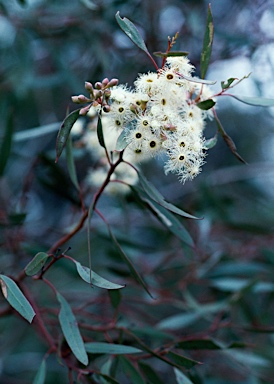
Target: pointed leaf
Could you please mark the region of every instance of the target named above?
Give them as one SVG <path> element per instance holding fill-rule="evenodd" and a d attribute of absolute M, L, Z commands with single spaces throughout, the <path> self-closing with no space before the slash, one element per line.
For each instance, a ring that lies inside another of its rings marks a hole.
<path fill-rule="evenodd" d="M 72 311 L 70 306 L 63 296 L 57 292 L 56 296 L 61 306 L 58 318 L 65 338 L 72 352 L 79 361 L 84 365 L 88 365 L 88 357 L 85 348 L 83 340 L 80 333 L 76 319 Z"/>
<path fill-rule="evenodd" d="M 201 69 L 201 78 L 204 79 L 209 65 L 211 55 L 213 40 L 214 30 L 212 13 L 211 12 L 211 7 L 209 3 L 208 8 L 208 12 L 207 17 L 206 28 L 204 38 L 203 47 L 201 55 L 200 65 Z"/>
<path fill-rule="evenodd" d="M 120 17 L 119 11 L 118 11 L 115 16 L 118 23 L 120 27 L 124 32 L 131 40 L 131 41 L 141 49 L 147 53 L 148 53 L 148 50 L 143 39 L 135 26 L 129 19 Z"/>
<path fill-rule="evenodd" d="M 104 381 L 99 381 L 105 384 L 106 383 L 115 384 L 119 384 L 119 382 L 112 377 L 109 376 L 109 375 L 99 372 L 95 375 L 101 376 L 99 377 L 103 378 Z"/>
<path fill-rule="evenodd" d="M 87 353 L 100 354 L 129 354 L 142 353 L 143 351 L 137 348 L 125 345 L 108 343 L 106 342 L 88 342 L 90 343 L 85 343 L 85 348 L 87 352 Z"/>
<path fill-rule="evenodd" d="M 33 384 L 44 384 L 46 376 L 46 361 L 43 359 L 38 371 L 37 372 L 33 382 Z"/>
<path fill-rule="evenodd" d="M 129 142 L 130 141 L 127 141 L 128 130 L 126 127 L 121 133 L 118 138 L 116 144 L 115 150 L 120 152 L 121 151 L 125 149 L 128 146 Z"/>
<path fill-rule="evenodd" d="M 176 377 L 177 384 L 195 384 L 186 376 L 185 375 L 185 374 L 178 369 L 176 368 L 174 368 L 174 372 Z"/>
<path fill-rule="evenodd" d="M 210 99 L 206 100 L 205 100 L 196 104 L 196 106 L 200 108 L 202 110 L 208 110 L 215 106 L 216 102 L 214 100 Z"/>
<path fill-rule="evenodd" d="M 217 81 L 214 81 L 202 79 L 195 77 L 188 76 L 180 74 L 180 76 L 187 80 L 191 82 L 202 84 L 212 85 L 216 84 Z"/>
<path fill-rule="evenodd" d="M 23 317 L 30 323 L 31 323 L 35 315 L 35 313 L 31 305 L 17 285 L 12 279 L 6 276 L 1 274 L 0 277 L 0 281 L 2 292 L 5 298 L 14 309 Z"/>
<path fill-rule="evenodd" d="M 229 88 L 232 83 L 236 80 L 239 80 L 236 78 L 230 78 L 226 81 L 228 82 L 222 81 L 221 82 L 221 86 L 223 90 Z"/>
<path fill-rule="evenodd" d="M 253 97 L 240 96 L 232 94 L 228 95 L 246 104 L 254 106 L 269 107 L 273 107 L 274 105 L 274 99 L 269 98 Z"/>
<path fill-rule="evenodd" d="M 181 355 L 170 351 L 169 353 L 168 351 L 167 357 L 170 359 L 179 366 L 180 366 L 184 367 L 188 369 L 198 364 L 202 364 L 202 363 L 197 361 Z"/>
<path fill-rule="evenodd" d="M 13 128 L 14 124 L 13 123 L 13 114 L 10 110 L 9 113 L 7 117 L 7 119 L 3 140 L 0 149 L 0 178 L 4 173 L 4 172 L 10 153 L 12 144 Z"/>
<path fill-rule="evenodd" d="M 139 361 L 138 364 L 147 380 L 148 383 L 151 384 L 164 384 L 164 383 L 160 378 L 158 375 L 151 366 L 147 364 L 142 361 Z"/>
<path fill-rule="evenodd" d="M 121 285 L 114 283 L 112 283 L 109 281 L 100 276 L 93 271 L 90 274 L 90 269 L 88 267 L 82 266 L 79 262 L 75 261 L 74 261 L 76 265 L 77 271 L 81 278 L 86 282 L 100 288 L 109 289 L 120 289 L 125 287 L 125 285 Z M 90 280 L 90 276 L 91 274 L 91 282 Z"/>
<path fill-rule="evenodd" d="M 171 57 L 188 56 L 189 54 L 189 52 L 183 51 L 174 51 L 166 52 L 162 52 L 158 51 L 160 52 L 154 52 L 152 53 L 156 56 L 165 58 L 166 57 Z"/>
<path fill-rule="evenodd" d="M 57 162 L 62 153 L 63 150 L 66 144 L 68 137 L 73 126 L 75 122 L 76 122 L 80 115 L 79 116 L 80 109 L 77 109 L 69 114 L 64 120 L 62 123 L 57 136 L 56 145 L 56 162 Z"/>
<path fill-rule="evenodd" d="M 98 116 L 97 129 L 97 135 L 99 143 L 103 148 L 106 148 L 106 145 L 105 144 L 103 131 L 102 122 L 101 114 L 100 112 Z"/>
<path fill-rule="evenodd" d="M 26 275 L 31 276 L 33 276 L 39 272 L 45 264 L 49 256 L 48 254 L 43 252 L 38 252 L 34 257 L 27 265 L 25 268 L 25 271 Z"/>
<path fill-rule="evenodd" d="M 72 142 L 70 135 L 67 140 L 66 149 L 66 157 L 67 165 L 70 177 L 72 182 L 77 190 L 79 190 L 80 189 L 78 181 L 77 176 L 73 155 Z"/>
<path fill-rule="evenodd" d="M 138 384 L 146 384 L 141 374 L 130 361 L 126 358 L 120 355 L 119 360 L 121 363 L 123 368 L 123 372 L 129 377 L 131 383 Z"/>
<path fill-rule="evenodd" d="M 14 133 L 13 139 L 15 143 L 16 142 L 24 141 L 38 138 L 45 135 L 51 134 L 54 132 L 58 131 L 59 125 L 60 127 L 59 123 L 53 123 L 51 124 L 50 124 L 25 130 Z"/>
<path fill-rule="evenodd" d="M 182 329 L 188 326 L 193 324 L 195 322 L 200 319 L 201 315 L 199 313 L 193 312 L 189 312 L 187 313 L 179 314 L 168 317 L 164 319 L 157 324 L 157 328 L 161 329 L 176 330 Z"/>
<path fill-rule="evenodd" d="M 217 143 L 217 134 L 215 134 L 214 137 L 211 138 L 206 140 L 204 144 L 204 145 L 206 149 L 210 149 L 214 147 Z"/>
<path fill-rule="evenodd" d="M 213 340 L 211 339 L 195 339 L 193 340 L 183 341 L 176 344 L 176 348 L 182 349 L 197 350 L 217 350 L 222 349 L 222 346 Z"/>

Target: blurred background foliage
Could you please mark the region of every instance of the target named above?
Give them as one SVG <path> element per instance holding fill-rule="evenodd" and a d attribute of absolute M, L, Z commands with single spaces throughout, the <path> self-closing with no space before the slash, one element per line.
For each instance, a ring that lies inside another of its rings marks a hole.
<path fill-rule="evenodd" d="M 213 337 L 228 346 L 235 342 L 236 349 L 202 349 L 202 342 L 182 347 L 184 355 L 203 363 L 192 368 L 186 365 L 186 376 L 195 384 L 265 384 L 273 382 L 274 306 L 274 271 L 273 110 L 242 105 L 226 97 L 219 101 L 218 116 L 248 165 L 240 164 L 219 137 L 217 145 L 209 152 L 202 174 L 192 182 L 180 185 L 175 177 L 163 175 L 161 162 L 153 161 L 145 167 L 145 174 L 159 189 L 168 200 L 204 219 L 196 221 L 182 220 L 195 242 L 195 249 L 188 248 L 138 205 L 133 195 L 121 196 L 104 196 L 100 206 L 124 250 L 129 254 L 157 300 L 152 300 L 132 278 L 116 251 L 100 218 L 94 217 L 91 223 L 91 240 L 94 269 L 122 284 L 127 283 L 119 306 L 112 297 L 112 305 L 106 291 L 90 290 L 77 276 L 71 265 L 62 260 L 49 271 L 48 277 L 76 308 L 85 307 L 84 314 L 79 311 L 79 324 L 105 325 L 118 317 L 120 325 L 126 327 L 152 348 L 167 348 L 181 341 L 198 340 Z M 68 109 L 74 109 L 69 97 L 83 92 L 84 81 L 99 81 L 105 77 L 118 77 L 120 82 L 132 85 L 137 74 L 153 69 L 151 62 L 120 30 L 115 20 L 116 11 L 134 22 L 141 32 L 151 52 L 167 49 L 167 37 L 179 32 L 175 50 L 186 50 L 199 75 L 199 64 L 206 18 L 207 2 L 202 0 L 161 0 L 155 1 L 127 0 L 0 0 L 0 112 L 1 163 L 0 194 L 0 259 L 1 273 L 16 277 L 38 251 L 46 251 L 78 219 L 80 199 L 69 178 L 64 158 L 55 165 L 55 141 L 58 128 Z M 215 34 L 209 79 L 219 81 L 215 88 L 220 90 L 220 81 L 253 73 L 234 92 L 242 95 L 273 97 L 274 45 L 274 6 L 272 1 L 250 0 L 211 0 Z M 0 381 L 4 383 L 28 383 L 32 381 L 47 348 L 31 327 L 15 316 L 3 316 L 0 320 Z M 36 300 L 54 337 L 58 338 L 56 314 L 58 307 L 47 287 L 40 281 L 35 282 L 28 278 L 24 282 Z M 158 383 L 187 383 L 161 361 L 154 358 L 146 361 L 160 376 Z M 84 231 L 77 234 L 69 243 L 71 256 L 87 266 L 87 239 Z M 63 383 L 68 379 L 66 371 L 52 355 L 47 361 L 47 383 Z M 142 383 L 130 370 L 127 379 L 124 360 L 115 357 L 110 370 L 119 383 Z M 80 182 L 84 180 L 90 161 L 89 155 L 83 151 L 76 151 L 76 166 Z M 122 332 L 110 332 L 107 338 L 138 346 L 133 338 Z M 103 342 L 105 335 L 86 329 L 85 338 Z M 92 364 L 99 369 L 108 361 L 106 357 L 94 355 Z M 143 365 L 139 364 L 145 383 L 156 383 Z M 215 122 L 209 122 L 205 135 L 212 138 L 216 130 Z M 85 382 L 106 383 L 102 379 L 94 377 Z M 9 132 L 14 133 L 9 151 Z M 0 297 L 0 309 L 5 307 L 4 299 Z"/>

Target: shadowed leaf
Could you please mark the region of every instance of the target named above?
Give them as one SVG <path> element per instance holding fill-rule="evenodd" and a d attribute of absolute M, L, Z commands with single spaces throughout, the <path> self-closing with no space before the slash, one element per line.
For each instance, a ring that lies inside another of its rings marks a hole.
<path fill-rule="evenodd" d="M 85 343 L 85 348 L 88 353 L 99 354 L 132 354 L 139 353 L 143 352 L 143 351 L 137 348 L 125 345 L 108 343 L 106 342 L 91 342 L 89 343 Z"/>
<path fill-rule="evenodd" d="M 209 65 L 211 55 L 213 40 L 214 30 L 212 13 L 211 12 L 211 7 L 209 3 L 208 7 L 208 11 L 207 18 L 206 27 L 203 44 L 200 63 L 201 71 L 201 78 L 204 79 Z"/>
<path fill-rule="evenodd" d="M 64 120 L 62 123 L 57 136 L 56 145 L 56 159 L 55 161 L 57 162 L 62 153 L 63 150 L 66 144 L 68 137 L 73 126 L 75 122 L 76 122 L 80 115 L 79 116 L 80 109 L 77 109 L 69 114 Z"/>
<path fill-rule="evenodd" d="M 37 372 L 33 382 L 33 384 L 43 384 L 45 383 L 46 373 L 46 361 L 43 359 L 38 371 Z"/>
<path fill-rule="evenodd" d="M 28 264 L 25 268 L 25 271 L 26 275 L 31 276 L 32 276 L 38 273 L 42 268 L 45 264 L 49 256 L 48 254 L 43 252 L 38 252 L 34 257 Z"/>

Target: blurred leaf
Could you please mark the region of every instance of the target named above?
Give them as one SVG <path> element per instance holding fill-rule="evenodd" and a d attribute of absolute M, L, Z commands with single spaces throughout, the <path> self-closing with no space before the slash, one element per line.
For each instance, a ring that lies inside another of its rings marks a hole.
<path fill-rule="evenodd" d="M 176 348 L 182 349 L 199 350 L 218 350 L 223 348 L 218 344 L 218 343 L 211 339 L 193 339 L 195 340 L 182 341 L 176 344 Z"/>
<path fill-rule="evenodd" d="M 168 317 L 162 320 L 157 324 L 157 328 L 161 329 L 165 329 L 174 330 L 182 329 L 192 324 L 198 320 L 199 320 L 201 316 L 199 313 L 191 312 L 187 312 L 189 313 L 178 314 Z"/>
<path fill-rule="evenodd" d="M 153 368 L 149 365 L 143 362 L 144 361 L 139 361 L 138 363 L 140 368 L 143 373 L 145 377 L 147 382 L 150 384 L 164 384 L 164 383 L 160 378 Z"/>
<path fill-rule="evenodd" d="M 100 288 L 109 289 L 114 289 L 114 290 L 123 288 L 126 286 L 124 285 L 120 285 L 115 283 L 111 283 L 111 282 L 103 278 L 93 271 L 90 271 L 89 267 L 82 266 L 79 262 L 75 261 L 74 262 L 76 266 L 77 270 L 77 271 L 81 278 L 86 282 Z M 91 276 L 91 283 L 90 280 L 90 274 Z"/>
<path fill-rule="evenodd" d="M 202 363 L 189 358 L 173 352 L 171 350 L 169 353 L 168 351 L 167 357 L 173 361 L 179 366 L 180 366 L 184 367 L 188 369 L 198 364 L 202 364 Z"/>
<path fill-rule="evenodd" d="M 66 144 L 68 137 L 73 126 L 75 122 L 76 122 L 80 115 L 79 116 L 80 109 L 77 109 L 69 114 L 64 120 L 62 123 L 57 136 L 56 145 L 56 158 L 55 162 L 57 162 L 62 153 L 63 150 Z"/>
<path fill-rule="evenodd" d="M 105 141 L 104 142 L 104 137 L 102 124 L 101 111 L 98 115 L 97 128 L 97 135 L 99 143 L 103 148 L 106 148 Z"/>
<path fill-rule="evenodd" d="M 214 100 L 210 99 L 206 100 L 205 100 L 198 103 L 195 105 L 198 107 L 202 110 L 208 110 L 212 108 L 217 103 Z"/>
<path fill-rule="evenodd" d="M 176 377 L 177 384 L 195 384 L 186 376 L 185 375 L 185 374 L 178 369 L 176 368 L 174 368 L 174 372 Z"/>
<path fill-rule="evenodd" d="M 14 126 L 13 119 L 13 112 L 9 111 L 7 118 L 6 125 L 3 138 L 0 149 L 0 177 L 3 176 L 8 159 L 10 154 L 12 143 L 12 139 Z"/>
<path fill-rule="evenodd" d="M 35 275 L 36 274 L 42 269 L 46 262 L 49 256 L 48 254 L 43 252 L 38 252 L 34 257 L 27 265 L 25 268 L 25 271 L 26 275 L 31 276 Z"/>
<path fill-rule="evenodd" d="M 110 290 L 108 291 L 111 303 L 114 309 L 116 309 L 118 308 L 121 301 L 121 292 L 117 289 L 113 290 Z"/>
<path fill-rule="evenodd" d="M 105 381 L 99 381 L 102 382 L 105 384 L 106 383 L 115 384 L 119 384 L 119 382 L 117 381 L 112 377 L 106 374 L 99 372 L 95 374 L 99 376 Z"/>
<path fill-rule="evenodd" d="M 115 16 L 118 23 L 120 27 L 123 31 L 130 39 L 133 43 L 148 54 L 150 54 L 149 53 L 144 41 L 139 32 L 135 26 L 129 19 L 120 17 L 119 11 L 118 11 Z"/>
<path fill-rule="evenodd" d="M 138 171 L 138 176 L 141 184 L 144 190 L 150 198 L 168 210 L 179 215 L 187 218 L 198 219 L 198 218 L 185 212 L 182 210 L 176 207 L 170 203 L 166 202 L 164 198 L 160 193 L 153 185 L 151 182 L 149 182 L 141 172 L 142 171 Z"/>
<path fill-rule="evenodd" d="M 128 135 L 128 131 L 126 127 L 121 133 L 118 138 L 116 143 L 115 150 L 117 151 L 121 151 L 125 149 L 129 143 L 127 142 L 126 138 Z"/>
<path fill-rule="evenodd" d="M 50 124 L 39 127 L 29 129 L 17 132 L 14 133 L 13 140 L 15 142 L 27 141 L 31 139 L 35 139 L 45 135 L 51 134 L 56 132 L 58 129 L 60 125 L 59 123 L 52 123 L 54 124 Z"/>
<path fill-rule="evenodd" d="M 214 30 L 212 13 L 211 12 L 211 7 L 209 3 L 208 8 L 208 12 L 207 17 L 206 28 L 204 38 L 203 46 L 202 50 L 200 63 L 201 77 L 203 79 L 205 78 L 206 74 L 209 64 L 211 55 L 213 40 Z"/>
<path fill-rule="evenodd" d="M 174 51 L 166 52 L 162 52 L 158 51 L 160 52 L 153 52 L 154 55 L 160 57 L 164 58 L 165 57 L 171 57 L 188 56 L 189 54 L 189 52 L 183 51 Z"/>
<path fill-rule="evenodd" d="M 135 368 L 133 364 L 126 358 L 120 355 L 119 360 L 123 368 L 123 372 L 129 377 L 131 383 L 138 384 L 146 384 L 142 376 L 137 368 Z"/>
<path fill-rule="evenodd" d="M 35 313 L 31 305 L 17 285 L 12 279 L 6 276 L 1 274 L 0 277 L 0 281 L 2 292 L 5 298 L 14 309 L 23 317 L 30 323 L 31 323 L 35 315 Z"/>
<path fill-rule="evenodd" d="M 187 80 L 191 82 L 202 84 L 213 85 L 217 82 L 215 81 L 208 80 L 197 78 L 199 77 L 193 77 L 180 74 L 180 76 Z"/>
<path fill-rule="evenodd" d="M 269 107 L 273 107 L 274 105 L 274 99 L 257 97 L 253 97 L 239 96 L 232 94 L 230 94 L 226 96 L 230 96 L 246 104 L 254 106 Z"/>
<path fill-rule="evenodd" d="M 45 359 L 43 359 L 38 371 L 34 379 L 33 384 L 44 384 L 46 376 L 46 363 Z"/>
<path fill-rule="evenodd" d="M 232 83 L 236 80 L 239 80 L 236 78 L 230 78 L 226 81 L 228 82 L 222 81 L 221 80 L 221 85 L 222 89 L 226 89 L 229 88 Z"/>
<path fill-rule="evenodd" d="M 253 369 L 258 368 L 265 368 L 273 366 L 272 362 L 266 358 L 255 353 L 250 352 L 246 351 L 240 351 L 232 350 L 234 351 L 228 350 L 222 352 L 227 356 L 229 356 L 232 360 L 236 361 L 245 366 Z"/>
<path fill-rule="evenodd" d="M 214 137 L 211 138 L 206 140 L 204 144 L 204 145 L 206 149 L 210 149 L 214 147 L 217 143 L 217 134 L 215 134 Z"/>
<path fill-rule="evenodd" d="M 116 354 L 114 355 L 121 354 L 129 354 L 142 353 L 143 351 L 137 348 L 125 345 L 119 344 L 115 344 L 104 342 L 88 342 L 90 343 L 85 343 L 85 348 L 87 352 L 87 353 L 100 354 Z"/>
<path fill-rule="evenodd" d="M 67 140 L 66 147 L 66 157 L 67 165 L 70 177 L 72 182 L 77 190 L 79 191 L 79 184 L 78 182 L 76 170 L 73 156 L 72 141 L 70 135 Z"/>
<path fill-rule="evenodd" d="M 84 365 L 88 365 L 88 357 L 85 348 L 83 340 L 80 333 L 76 319 L 73 313 L 69 304 L 61 294 L 57 292 L 56 296 L 61 306 L 58 318 L 65 338 L 72 352 L 79 361 Z"/>

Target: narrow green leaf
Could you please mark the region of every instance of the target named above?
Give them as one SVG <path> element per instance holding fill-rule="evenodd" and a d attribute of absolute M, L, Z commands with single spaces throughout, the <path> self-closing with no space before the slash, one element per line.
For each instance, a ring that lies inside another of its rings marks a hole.
<path fill-rule="evenodd" d="M 70 177 L 72 182 L 77 190 L 79 190 L 79 185 L 77 176 L 76 169 L 74 161 L 73 154 L 72 141 L 70 135 L 67 140 L 66 149 L 66 157 L 67 165 Z"/>
<path fill-rule="evenodd" d="M 127 128 L 125 128 L 121 133 L 118 138 L 116 144 L 116 148 L 115 146 L 116 151 L 120 151 L 119 152 L 125 149 L 129 143 L 126 139 L 128 132 Z"/>
<path fill-rule="evenodd" d="M 57 162 L 62 153 L 63 150 L 66 144 L 68 137 L 73 126 L 75 122 L 76 122 L 80 115 L 79 116 L 80 109 L 77 109 L 69 114 L 64 120 L 62 123 L 57 136 L 56 145 L 56 162 Z"/>
<path fill-rule="evenodd" d="M 46 125 L 39 127 L 37 127 L 17 132 L 15 132 L 13 136 L 13 140 L 14 142 L 18 142 L 25 141 L 38 138 L 42 136 L 48 135 L 57 132 L 60 125 L 59 123 L 53 123 L 51 124 Z"/>
<path fill-rule="evenodd" d="M 208 7 L 207 20 L 206 24 L 206 28 L 204 36 L 203 46 L 202 50 L 200 63 L 201 73 L 201 78 L 204 79 L 209 65 L 211 55 L 213 40 L 214 30 L 212 13 L 211 12 L 211 7 L 209 3 Z"/>
<path fill-rule="evenodd" d="M 88 357 L 85 348 L 83 340 L 80 333 L 76 319 L 72 311 L 70 306 L 63 296 L 57 292 L 56 296 L 61 306 L 58 318 L 65 338 L 71 350 L 77 359 L 84 365 L 88 365 Z"/>
<path fill-rule="evenodd" d="M 114 344 L 103 342 L 88 342 L 90 343 L 85 343 L 85 348 L 87 352 L 87 353 L 100 354 L 129 354 L 142 353 L 143 351 L 137 348 L 125 345 L 118 344 Z"/>
<path fill-rule="evenodd" d="M 130 361 L 126 358 L 120 355 L 119 360 L 123 368 L 123 372 L 129 377 L 131 383 L 138 384 L 146 384 L 141 374 Z"/>
<path fill-rule="evenodd" d="M 106 383 L 115 384 L 119 384 L 119 382 L 112 377 L 106 374 L 100 372 L 95 375 L 97 375 L 101 377 L 102 378 L 104 379 L 101 379 L 105 381 L 102 382 L 103 381 L 99 381 L 103 383 L 105 384 Z"/>
<path fill-rule="evenodd" d="M 226 81 L 228 82 L 222 81 L 221 82 L 221 86 L 223 90 L 229 88 L 232 83 L 236 80 L 239 80 L 236 78 L 230 78 Z"/>
<path fill-rule="evenodd" d="M 214 147 L 217 143 L 217 134 L 215 134 L 214 137 L 211 138 L 205 141 L 205 145 L 204 143 L 206 149 L 210 149 Z"/>
<path fill-rule="evenodd" d="M 235 94 L 230 94 L 226 96 L 230 96 L 246 104 L 254 106 L 269 107 L 273 107 L 274 105 L 274 99 L 257 97 L 252 97 L 233 95 Z"/>
<path fill-rule="evenodd" d="M 211 99 L 207 99 L 209 100 L 205 100 L 196 104 L 196 106 L 200 108 L 202 110 L 208 110 L 215 106 L 216 102 Z"/>
<path fill-rule="evenodd" d="M 46 361 L 43 359 L 38 371 L 37 372 L 33 382 L 33 384 L 44 384 L 46 376 Z"/>
<path fill-rule="evenodd" d="M 217 350 L 222 349 L 222 346 L 213 340 L 211 339 L 195 339 L 193 340 L 183 341 L 176 344 L 176 348 L 187 350 Z"/>
<path fill-rule="evenodd" d="M 173 361 L 179 366 L 180 366 L 184 367 L 188 369 L 198 364 L 202 364 L 202 363 L 197 361 L 181 355 L 170 351 L 169 353 L 168 351 L 167 357 Z"/>
<path fill-rule="evenodd" d="M 141 49 L 147 53 L 148 53 L 148 50 L 143 39 L 135 26 L 129 19 L 120 17 L 119 11 L 118 11 L 115 16 L 118 23 L 120 27 L 123 31 L 131 40 L 131 41 Z"/>
<path fill-rule="evenodd" d="M 31 323 L 35 315 L 35 313 L 31 305 L 17 285 L 12 279 L 6 276 L 1 274 L 0 277 L 0 281 L 2 292 L 5 298 L 14 309 L 23 317 L 30 323 Z"/>
<path fill-rule="evenodd" d="M 170 203 L 166 202 L 164 198 L 160 193 L 153 185 L 153 184 L 149 182 L 141 172 L 142 171 L 138 171 L 138 176 L 141 184 L 144 190 L 150 198 L 168 210 L 186 218 L 198 219 L 198 218 L 194 216 L 189 214 L 182 210 L 176 207 Z"/>
<path fill-rule="evenodd" d="M 79 262 L 75 261 L 74 260 L 77 270 L 77 271 L 81 278 L 86 282 L 100 288 L 109 289 L 115 289 L 113 290 L 124 288 L 125 286 L 126 285 L 121 285 L 114 283 L 111 282 L 98 275 L 98 274 L 93 271 L 90 274 L 90 269 L 88 267 L 82 266 Z M 90 280 L 90 276 L 91 274 L 91 282 Z"/>
<path fill-rule="evenodd" d="M 186 327 L 193 324 L 193 323 L 201 318 L 201 314 L 192 312 L 180 314 L 168 317 L 164 319 L 157 324 L 157 328 L 160 329 L 176 330 L 185 328 Z"/>
<path fill-rule="evenodd" d="M 178 369 L 176 368 L 174 368 L 175 377 L 176 377 L 177 384 L 195 384 L 186 376 L 185 375 L 185 374 Z"/>
<path fill-rule="evenodd" d="M 140 368 L 143 373 L 149 384 L 164 384 L 164 383 L 160 378 L 153 368 L 149 365 L 143 362 L 144 361 L 139 361 L 138 363 Z"/>
<path fill-rule="evenodd" d="M 25 271 L 26 275 L 31 276 L 32 276 L 38 273 L 42 268 L 45 264 L 49 256 L 48 254 L 43 252 L 38 252 L 34 257 L 27 265 L 25 268 Z"/>
<path fill-rule="evenodd" d="M 195 77 L 188 76 L 180 74 L 180 76 L 187 80 L 191 82 L 203 84 L 212 85 L 216 84 L 216 81 L 214 81 L 202 79 Z"/>
<path fill-rule="evenodd" d="M 167 57 L 175 57 L 184 56 L 188 56 L 189 52 L 183 51 L 174 51 L 166 52 L 162 52 L 158 51 L 160 52 L 153 52 L 154 55 L 160 57 L 164 58 Z"/>
<path fill-rule="evenodd" d="M 97 129 L 97 135 L 99 143 L 103 148 L 106 148 L 106 145 L 105 144 L 103 131 L 102 122 L 101 114 L 100 112 L 98 116 Z"/>
<path fill-rule="evenodd" d="M 11 150 L 12 143 L 13 129 L 14 124 L 13 123 L 13 114 L 10 110 L 7 117 L 3 140 L 1 144 L 0 151 L 0 177 L 3 175 L 6 167 Z"/>

